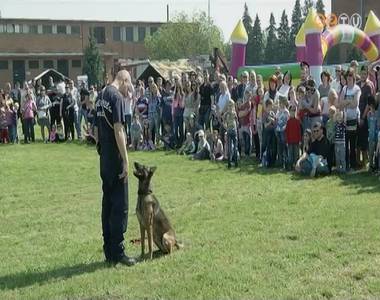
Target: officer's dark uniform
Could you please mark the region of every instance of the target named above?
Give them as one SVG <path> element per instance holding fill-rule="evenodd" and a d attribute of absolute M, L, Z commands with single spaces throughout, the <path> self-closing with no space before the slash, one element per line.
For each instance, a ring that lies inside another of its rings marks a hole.
<path fill-rule="evenodd" d="M 101 93 L 96 103 L 96 112 L 95 125 L 98 129 L 98 137 L 100 149 L 100 173 L 102 181 L 103 198 L 102 201 L 102 224 L 104 244 L 103 248 L 106 260 L 117 262 L 124 256 L 123 235 L 126 232 L 128 219 L 128 183 L 124 183 L 124 178 L 120 179 L 119 176 L 123 171 L 123 162 L 118 149 L 114 133 L 113 127 L 115 123 L 120 123 L 124 124 L 123 98 L 119 91 L 113 86 L 108 86 Z"/>

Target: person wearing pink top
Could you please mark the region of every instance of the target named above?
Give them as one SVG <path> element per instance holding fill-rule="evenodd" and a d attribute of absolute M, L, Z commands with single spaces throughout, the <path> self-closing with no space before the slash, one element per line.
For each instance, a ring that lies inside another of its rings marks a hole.
<path fill-rule="evenodd" d="M 172 104 L 172 112 L 174 128 L 174 132 L 176 144 L 177 147 L 180 148 L 184 140 L 184 122 L 183 115 L 185 104 L 184 97 L 184 93 L 182 87 L 179 82 L 179 78 L 176 78 L 175 81 L 174 98 Z"/>
<path fill-rule="evenodd" d="M 35 140 L 34 127 L 34 114 L 37 110 L 36 104 L 31 94 L 28 93 L 21 109 L 22 114 L 24 122 L 25 129 L 24 136 L 24 141 L 27 145 L 30 141 L 34 142 Z"/>

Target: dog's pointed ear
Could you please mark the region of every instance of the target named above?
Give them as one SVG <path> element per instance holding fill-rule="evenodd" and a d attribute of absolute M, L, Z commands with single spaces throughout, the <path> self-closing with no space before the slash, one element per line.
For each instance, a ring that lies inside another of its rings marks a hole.
<path fill-rule="evenodd" d="M 157 168 L 156 166 L 152 166 L 154 167 L 150 167 L 150 173 L 153 174 L 154 174 Z"/>

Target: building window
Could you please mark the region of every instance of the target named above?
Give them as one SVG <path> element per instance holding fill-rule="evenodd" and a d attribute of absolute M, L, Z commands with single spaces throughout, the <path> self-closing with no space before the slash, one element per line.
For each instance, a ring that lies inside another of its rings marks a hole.
<path fill-rule="evenodd" d="M 0 60 L 0 70 L 7 70 L 8 68 L 8 61 L 6 60 Z"/>
<path fill-rule="evenodd" d="M 93 29 L 93 33 L 96 40 L 98 44 L 105 44 L 105 28 L 103 27 L 94 27 Z"/>
<path fill-rule="evenodd" d="M 12 24 L 7 24 L 7 33 L 14 33 L 14 25 Z"/>
<path fill-rule="evenodd" d="M 53 60 L 45 60 L 44 59 L 43 64 L 44 69 L 49 69 L 54 68 L 54 64 Z"/>
<path fill-rule="evenodd" d="M 22 27 L 22 32 L 25 34 L 29 33 L 29 25 L 25 24 L 23 24 Z"/>
<path fill-rule="evenodd" d="M 150 30 L 150 34 L 153 35 L 156 31 L 157 33 L 158 27 L 151 27 Z"/>
<path fill-rule="evenodd" d="M 80 35 L 80 26 L 78 25 L 72 25 L 71 28 L 71 34 L 74 35 Z"/>
<path fill-rule="evenodd" d="M 81 60 L 72 60 L 72 68 L 81 68 L 82 64 L 81 65 Z"/>
<path fill-rule="evenodd" d="M 120 41 L 121 39 L 121 27 L 113 27 L 113 40 L 116 41 Z"/>
<path fill-rule="evenodd" d="M 133 27 L 126 27 L 126 41 L 133 42 Z"/>
<path fill-rule="evenodd" d="M 34 34 L 38 34 L 38 26 L 36 25 L 29 25 L 29 33 Z"/>
<path fill-rule="evenodd" d="M 143 41 L 144 41 L 146 34 L 146 28 L 144 27 L 138 27 L 138 41 L 142 42 Z"/>
<path fill-rule="evenodd" d="M 67 30 L 66 25 L 57 25 L 57 33 L 60 34 L 67 34 Z"/>
<path fill-rule="evenodd" d="M 30 61 L 29 62 L 29 69 L 38 69 L 39 67 L 39 61 L 37 60 L 32 60 Z"/>
<path fill-rule="evenodd" d="M 6 32 L 6 25 L 2 24 L 0 24 L 0 33 L 2 33 Z"/>
<path fill-rule="evenodd" d="M 52 34 L 52 25 L 43 25 L 43 34 Z"/>

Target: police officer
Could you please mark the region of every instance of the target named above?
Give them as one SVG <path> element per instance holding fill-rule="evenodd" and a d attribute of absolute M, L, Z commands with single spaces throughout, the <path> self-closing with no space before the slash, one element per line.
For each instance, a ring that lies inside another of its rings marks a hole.
<path fill-rule="evenodd" d="M 129 266 L 136 264 L 136 260 L 125 255 L 123 242 L 128 222 L 128 159 L 126 145 L 124 126 L 124 112 L 123 97 L 132 97 L 133 89 L 131 82 L 130 74 L 126 71 L 122 70 L 116 76 L 115 80 L 109 85 L 104 88 L 96 103 L 95 136 L 100 156 L 100 174 L 102 181 L 103 198 L 102 201 L 102 222 L 103 238 L 104 242 L 103 247 L 106 261 L 114 264 L 119 263 Z"/>

